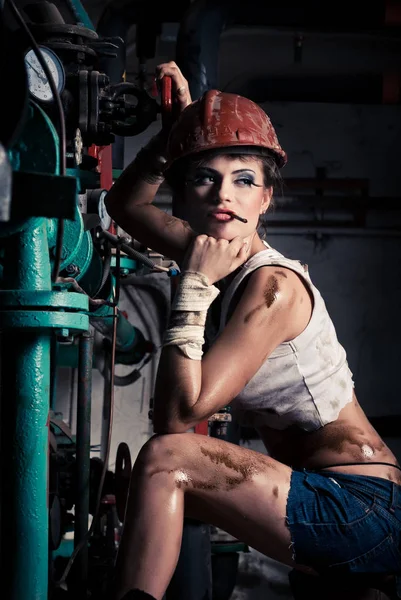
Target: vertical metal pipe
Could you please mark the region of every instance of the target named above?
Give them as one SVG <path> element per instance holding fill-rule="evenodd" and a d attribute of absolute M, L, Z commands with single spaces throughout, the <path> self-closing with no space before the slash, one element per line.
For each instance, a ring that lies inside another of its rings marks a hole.
<path fill-rule="evenodd" d="M 106 73 L 112 84 L 122 82 L 124 78 L 124 74 L 126 67 L 126 41 L 129 27 L 134 23 L 133 19 L 129 18 L 120 7 L 114 7 L 114 3 L 109 2 L 105 4 L 105 8 L 98 21 L 96 30 L 100 37 L 113 38 L 113 43 L 117 46 L 116 51 L 117 56 L 112 58 L 106 56 L 100 58 L 100 70 Z M 114 169 L 124 169 L 124 154 L 125 138 L 121 136 L 115 136 L 115 140 L 112 146 L 112 164 Z"/>
<path fill-rule="evenodd" d="M 111 421 L 111 415 L 110 411 L 111 403 L 110 375 L 109 370 L 106 367 L 104 374 L 103 397 L 102 418 L 101 433 L 100 456 L 103 463 L 106 461 L 107 457 L 108 442 L 110 425 Z M 106 360 L 110 359 L 107 356 Z"/>
<path fill-rule="evenodd" d="M 74 546 L 77 547 L 87 535 L 88 530 L 90 475 L 90 442 L 92 369 L 93 336 L 92 332 L 84 332 L 79 339 L 78 378 L 77 387 L 77 417 L 76 440 L 76 483 L 75 523 L 74 532 Z M 82 596 L 86 597 L 88 573 L 88 544 L 86 540 L 76 558 L 75 573 L 77 588 L 82 591 Z"/>
<path fill-rule="evenodd" d="M 48 421 L 50 386 L 50 335 L 9 327 L 2 334 L 1 380 L 2 384 L 1 422 L 1 523 L 2 595 L 9 600 L 47 600 L 48 570 L 48 517 L 47 494 L 48 468 Z M 8 240 L 6 245 L 2 288 L 8 289 L 32 290 L 32 295 L 37 290 L 51 290 L 49 255 L 45 219 L 31 221 L 31 226 Z"/>
<path fill-rule="evenodd" d="M 50 369 L 51 388 L 50 393 L 50 409 L 53 411 L 56 405 L 57 385 L 57 368 L 58 346 L 57 337 L 53 335 L 51 338 L 51 346 Z"/>

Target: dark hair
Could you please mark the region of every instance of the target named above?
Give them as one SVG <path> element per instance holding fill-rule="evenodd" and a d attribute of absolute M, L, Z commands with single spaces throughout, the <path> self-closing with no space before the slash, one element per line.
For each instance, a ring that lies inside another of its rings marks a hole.
<path fill-rule="evenodd" d="M 212 150 L 208 150 L 179 159 L 164 173 L 166 182 L 171 188 L 174 194 L 182 194 L 186 181 L 186 175 L 190 172 L 201 167 L 207 162 L 217 155 L 226 157 L 232 159 L 238 159 L 244 161 L 251 159 L 259 160 L 262 165 L 264 176 L 264 187 L 273 187 L 273 191 L 279 190 L 282 191 L 283 183 L 279 168 L 272 153 L 263 149 L 255 151 L 255 147 L 237 147 L 232 149 L 223 148 Z"/>

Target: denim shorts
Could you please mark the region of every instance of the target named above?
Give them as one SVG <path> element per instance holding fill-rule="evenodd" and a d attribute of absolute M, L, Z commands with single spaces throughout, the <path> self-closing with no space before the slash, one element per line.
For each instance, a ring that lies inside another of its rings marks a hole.
<path fill-rule="evenodd" d="M 287 522 L 291 535 L 293 554 L 296 563 L 311 567 L 320 574 L 335 577 L 353 574 L 401 574 L 401 486 L 385 479 L 371 476 L 345 474 L 333 471 L 293 470 L 287 506 Z"/>

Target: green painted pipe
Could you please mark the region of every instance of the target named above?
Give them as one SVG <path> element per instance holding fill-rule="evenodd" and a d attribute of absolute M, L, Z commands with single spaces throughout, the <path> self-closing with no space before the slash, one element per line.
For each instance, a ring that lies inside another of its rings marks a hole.
<path fill-rule="evenodd" d="M 146 351 L 146 343 L 141 332 L 128 321 L 121 311 L 118 311 L 117 319 L 116 338 L 116 347 L 121 356 L 125 353 L 129 356 L 129 360 L 128 364 L 139 362 L 143 357 Z M 90 313 L 90 323 L 109 340 L 111 340 L 114 319 L 112 306 L 102 305 L 97 310 Z"/>
<path fill-rule="evenodd" d="M 1 374 L 2 386 L 1 429 L 1 492 L 2 570 L 2 595 L 9 600 L 46 600 L 48 581 L 48 508 L 47 503 L 48 457 L 48 422 L 50 387 L 50 335 L 11 328 L 2 332 L 2 357 Z M 36 290 L 51 290 L 51 277 L 45 220 L 34 220 L 32 226 L 6 240 L 2 288 L 30 290 L 34 296 Z"/>
<path fill-rule="evenodd" d="M 92 373 L 93 336 L 89 331 L 81 335 L 79 341 L 79 357 L 77 391 L 77 421 L 76 444 L 76 459 L 77 463 L 74 541 L 75 548 L 80 545 L 87 535 L 88 527 L 90 492 L 90 447 L 91 425 L 91 395 Z M 87 598 L 86 593 L 88 582 L 88 541 L 87 539 L 76 558 L 75 585 L 78 598 Z"/>
<path fill-rule="evenodd" d="M 67 4 L 73 13 L 76 20 L 76 23 L 92 30 L 95 31 L 95 28 L 88 14 L 79 0 L 68 0 Z"/>

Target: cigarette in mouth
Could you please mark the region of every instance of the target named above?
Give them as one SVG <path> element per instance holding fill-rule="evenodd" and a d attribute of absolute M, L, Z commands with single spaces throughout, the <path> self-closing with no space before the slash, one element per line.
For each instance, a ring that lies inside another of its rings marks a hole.
<path fill-rule="evenodd" d="M 239 220 L 241 222 L 246 223 L 248 222 L 247 219 L 240 216 L 234 213 L 231 213 L 231 216 L 235 219 Z"/>

